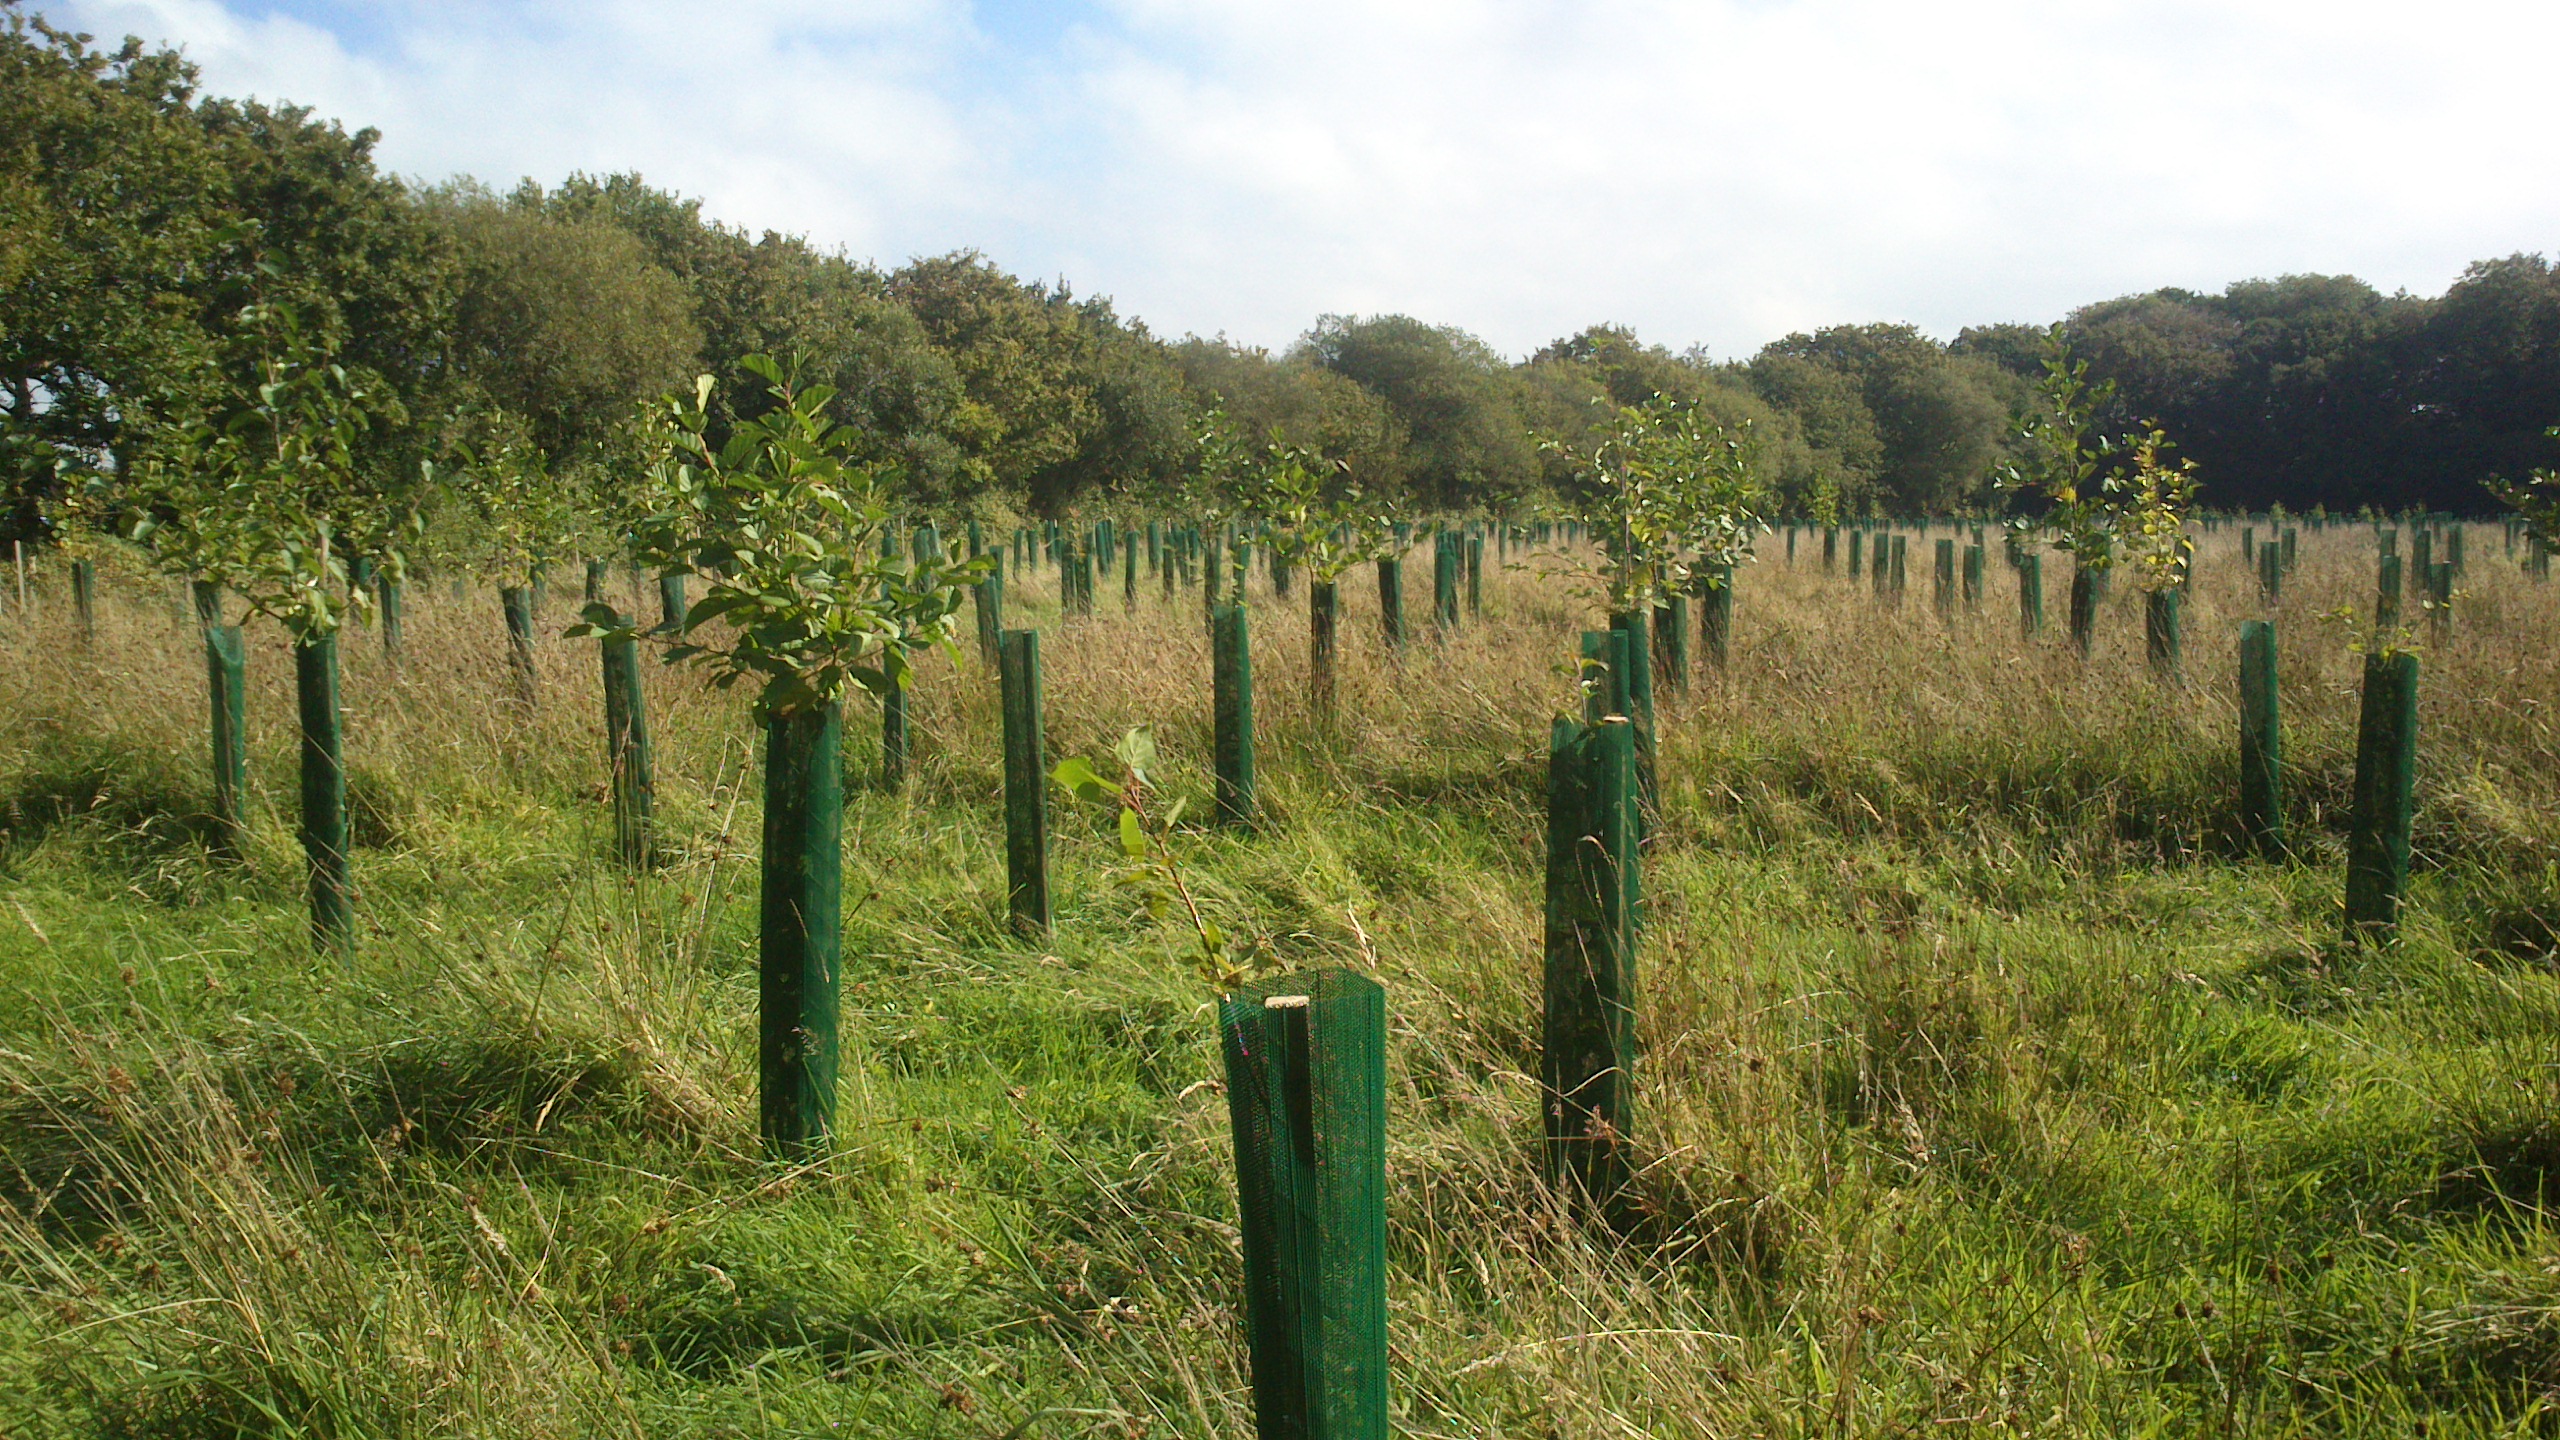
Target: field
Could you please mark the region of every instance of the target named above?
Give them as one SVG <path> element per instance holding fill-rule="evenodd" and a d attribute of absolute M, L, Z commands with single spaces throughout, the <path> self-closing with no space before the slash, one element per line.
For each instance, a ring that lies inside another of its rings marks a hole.
<path fill-rule="evenodd" d="M 1417 1436 L 2536 1435 L 2560 1430 L 2560 1241 L 2544 1202 L 2559 1178 L 2560 602 L 2475 525 L 2451 639 L 2424 647 L 2416 881 L 2400 945 L 2359 951 L 2336 941 L 2360 664 L 2326 611 L 2372 603 L 2372 532 L 2305 528 L 2281 613 L 2292 861 L 2246 860 L 2235 834 L 2235 625 L 2262 612 L 2228 526 L 2203 542 L 2180 684 L 2145 669 L 2138 597 L 2119 585 L 2086 663 L 2061 638 L 2061 560 L 2047 562 L 2053 631 L 2025 643 L 1997 552 L 1979 616 L 1933 611 L 1921 537 L 1901 607 L 1771 540 L 1741 578 L 1731 671 L 1661 695 L 1661 817 L 1647 850 L 1639 1123 L 1649 1224 L 1625 1242 L 1567 1222 L 1538 1178 L 1538 972 L 1547 719 L 1576 705 L 1572 661 L 1590 606 L 1536 565 L 1487 572 L 1483 616 L 1396 659 L 1377 643 L 1374 589 L 1348 580 L 1342 713 L 1324 726 L 1305 708 L 1305 605 L 1253 592 L 1264 830 L 1185 836 L 1181 852 L 1221 919 L 1271 936 L 1286 964 L 1371 969 L 1389 989 L 1391 1327 L 1397 1433 Z M 204 662 L 168 583 L 109 567 L 95 643 L 82 646 L 58 572 L 0 626 L 0 1436 L 1236 1436 L 1249 1433 L 1230 1155 L 1210 1002 L 1163 928 L 1107 883 L 1110 815 L 1057 799 L 1055 939 L 1032 948 L 1006 932 L 996 687 L 983 665 L 929 661 L 913 701 L 919 753 L 902 794 L 870 785 L 877 725 L 866 703 L 848 720 L 843 1148 L 800 1167 L 761 1158 L 754 1104 L 757 746 L 741 698 L 650 668 L 666 863 L 636 880 L 611 863 L 594 644 L 546 638 L 538 708 L 513 701 L 495 593 L 413 585 L 403 665 L 351 634 L 346 677 L 361 937 L 351 967 L 313 958 L 293 837 L 292 669 L 276 626 L 252 628 L 253 836 L 239 862 L 207 853 Z M 1014 579 L 1015 623 L 1043 627 L 1051 757 L 1102 754 L 1128 726 L 1154 726 L 1176 790 L 1206 795 L 1209 658 L 1197 592 L 1105 586 L 1097 616 L 1060 622 L 1049 569 Z"/>

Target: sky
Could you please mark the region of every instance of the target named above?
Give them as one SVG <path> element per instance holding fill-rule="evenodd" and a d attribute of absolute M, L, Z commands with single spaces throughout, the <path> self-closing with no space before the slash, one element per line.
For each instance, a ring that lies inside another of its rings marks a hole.
<path fill-rule="evenodd" d="M 2486 0 L 2149 0 L 1061 0 L 573 0 L 517 5 L 470 0 L 30 0 L 60 25 L 182 47 L 215 93 L 291 101 L 382 134 L 377 158 L 401 175 L 491 182 L 634 170 L 732 225 L 793 232 L 883 266 L 968 247 L 1019 274 L 1105 295 L 1167 337 L 1197 332 L 1282 349 L 1324 314 L 1404 313 L 1469 330 L 1514 357 L 1596 322 L 1631 325 L 1645 340 L 1736 359 L 1789 332 L 1845 322 L 1902 321 L 1944 338 L 1970 323 L 2053 320 L 2079 304 L 2168 285 L 2215 292 L 2236 280 L 2292 273 L 2355 273 L 2383 289 L 2438 294 L 2472 261 L 2560 243 L 2560 129 L 2546 115 L 2549 56 L 2560 51 L 2560 5 Z"/>

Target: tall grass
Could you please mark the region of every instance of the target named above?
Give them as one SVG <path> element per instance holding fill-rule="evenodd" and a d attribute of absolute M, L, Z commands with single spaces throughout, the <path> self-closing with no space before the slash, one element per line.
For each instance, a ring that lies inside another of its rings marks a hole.
<path fill-rule="evenodd" d="M 2092 659 L 2017 638 L 2007 573 L 1995 562 L 1981 614 L 1953 619 L 1775 560 L 1743 572 L 1732 666 L 1662 712 L 1663 820 L 1649 840 L 1639 1110 L 1646 1223 L 1624 1240 L 1576 1228 L 1538 1180 L 1536 991 L 1545 719 L 1570 706 L 1583 604 L 1532 568 L 1488 574 L 1483 620 L 1391 658 L 1365 587 L 1348 586 L 1337 714 L 1308 709 L 1304 607 L 1255 593 L 1264 832 L 1184 839 L 1209 904 L 1291 964 L 1372 968 L 1390 987 L 1392 1334 L 1399 1430 L 1419 1436 L 2548 1432 L 2560 1365 L 2560 1250 L 2545 1208 L 2560 1165 L 2555 599 L 2478 543 L 2451 642 L 2424 655 L 2417 896 L 2399 948 L 2359 954 L 2334 943 L 2358 666 L 2321 611 L 2371 603 L 2370 536 L 2309 532 L 2281 609 L 2293 863 L 2245 860 L 2235 834 L 2234 629 L 2260 610 L 2231 536 L 2207 541 L 2178 685 L 2146 670 L 2137 595 L 2111 597 Z M 912 704 L 917 751 L 903 792 L 870 789 L 877 717 L 858 703 L 848 725 L 846 1068 L 841 1150 L 794 1168 L 758 1156 L 753 1103 L 755 743 L 738 698 L 651 671 L 665 862 L 637 877 L 612 864 L 594 647 L 546 640 L 532 710 L 515 701 L 495 592 L 413 584 L 403 665 L 362 634 L 346 642 L 361 938 L 352 968 L 310 954 L 297 905 L 289 661 L 272 626 L 252 630 L 252 834 L 239 861 L 208 850 L 202 660 L 165 584 L 111 574 L 94 649 L 78 646 L 60 584 L 0 626 L 0 1370 L 0 1435 L 1234 1435 L 1246 1433 L 1233 1203 L 1210 1017 L 1164 932 L 1107 884 L 1104 815 L 1059 811 L 1056 937 L 1029 949 L 1005 930 L 995 685 L 975 664 L 928 663 Z M 1128 725 L 1154 724 L 1175 786 L 1207 814 L 1208 640 L 1195 593 L 1060 624 L 1050 572 L 1009 579 L 1009 599 L 1045 636 L 1051 753 L 1101 753 Z"/>

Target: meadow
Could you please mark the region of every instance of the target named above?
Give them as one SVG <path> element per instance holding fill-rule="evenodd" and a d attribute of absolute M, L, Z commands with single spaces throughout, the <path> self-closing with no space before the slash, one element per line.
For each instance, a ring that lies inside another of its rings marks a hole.
<path fill-rule="evenodd" d="M 1661 808 L 1646 847 L 1636 1133 L 1644 1224 L 1622 1237 L 1575 1222 L 1540 1179 L 1538 1069 L 1545 778 L 1550 716 L 1580 709 L 1573 657 L 1597 610 L 1543 560 L 1486 570 L 1482 614 L 1434 638 L 1408 561 L 1409 650 L 1379 642 L 1374 588 L 1348 576 L 1339 712 L 1309 711 L 1305 602 L 1252 587 L 1263 827 L 1179 839 L 1211 912 L 1294 967 L 1355 966 L 1388 988 L 1390 1324 L 1395 1430 L 1411 1436 L 2538 1435 L 2560 1430 L 2560 1072 L 2560 602 L 2475 524 L 2449 637 L 2423 644 L 2415 881 L 2396 946 L 2342 945 L 2339 914 L 2360 663 L 2332 610 L 2372 606 L 2374 532 L 2307 526 L 2280 604 L 2290 857 L 2252 858 L 2236 832 L 2236 625 L 2266 614 L 2228 526 L 2202 540 L 2178 681 L 2145 666 L 2139 596 L 2119 585 L 2084 661 L 2061 635 L 2060 557 L 2047 561 L 2049 631 L 2026 641 L 1996 549 L 1980 613 L 1938 614 L 1915 533 L 1912 590 L 1899 606 L 1772 536 L 1739 578 L 1731 667 L 1658 692 Z M 1182 961 L 1188 940 L 1112 886 L 1111 814 L 1053 797 L 1054 936 L 1029 944 L 1007 929 L 997 686 L 976 655 L 925 662 L 906 786 L 876 785 L 877 712 L 857 701 L 846 727 L 844 1075 L 836 1150 L 801 1164 L 764 1158 L 755 1105 L 757 745 L 742 696 L 649 667 L 662 863 L 636 876 L 612 859 L 595 644 L 559 639 L 575 577 L 555 570 L 533 708 L 517 702 L 494 590 L 415 582 L 398 665 L 362 630 L 344 641 L 359 937 L 349 964 L 313 954 L 295 845 L 292 665 L 276 625 L 251 627 L 251 830 L 237 859 L 210 846 L 204 659 L 173 584 L 107 561 L 95 638 L 79 637 L 58 569 L 0 620 L 0 1436 L 1235 1436 L 1249 1433 L 1233 1179 L 1212 999 Z M 1050 757 L 1102 757 L 1129 726 L 1153 726 L 1170 786 L 1206 814 L 1210 658 L 1198 591 L 1104 585 L 1095 616 L 1061 619 L 1050 568 L 1010 577 L 1011 623 L 1043 629 Z"/>

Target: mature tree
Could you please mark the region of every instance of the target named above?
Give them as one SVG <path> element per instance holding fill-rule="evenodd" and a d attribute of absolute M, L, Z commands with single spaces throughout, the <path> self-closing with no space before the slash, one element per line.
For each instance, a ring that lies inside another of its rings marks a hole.
<path fill-rule="evenodd" d="M 1855 381 L 1873 422 L 1881 453 L 1875 478 L 1881 503 L 1902 512 L 1952 509 L 1977 499 L 2001 448 L 2012 407 L 2009 392 L 2023 390 L 2017 379 L 1984 358 L 1956 356 L 1909 325 L 1834 326 L 1811 334 L 1796 333 L 1769 344 L 1752 364 L 1781 356 L 1825 367 Z"/>
<path fill-rule="evenodd" d="M 1510 369 L 1486 343 L 1454 327 L 1436 327 L 1406 316 L 1323 316 L 1303 340 L 1300 351 L 1316 363 L 1361 385 L 1383 401 L 1407 438 L 1404 486 L 1417 503 L 1445 508 L 1502 507 L 1528 494 L 1538 474 L 1535 448 L 1522 416 L 1519 390 Z"/>
<path fill-rule="evenodd" d="M 454 239 L 463 277 L 449 346 L 454 373 L 498 406 L 523 418 L 555 468 L 591 452 L 627 422 L 637 401 L 683 388 L 699 368 L 701 337 L 682 286 L 635 237 L 604 222 L 553 218 L 536 209 L 512 205 L 468 184 L 451 186 L 427 198 L 430 211 Z"/>
<path fill-rule="evenodd" d="M 239 333 L 238 317 L 253 304 L 291 307 L 312 333 L 344 337 L 338 359 L 368 372 L 393 400 L 411 401 L 430 382 L 450 284 L 450 266 L 401 187 L 372 168 L 373 131 L 346 132 L 299 109 L 194 98 L 195 73 L 178 54 L 129 41 L 109 52 L 0 0 L 0 265 L 0 455 L 13 532 L 25 534 L 59 466 L 122 474 L 136 466 L 151 433 L 252 381 L 260 343 Z M 414 460 L 414 431 L 387 424 L 362 437 L 355 468 L 381 475 Z"/>
<path fill-rule="evenodd" d="M 1348 378 L 1319 366 L 1303 353 L 1277 357 L 1265 349 L 1192 336 L 1170 347 L 1194 407 L 1223 411 L 1235 431 L 1253 446 L 1279 444 L 1346 464 L 1365 487 L 1387 493 L 1400 488 L 1404 435 L 1382 399 Z"/>

